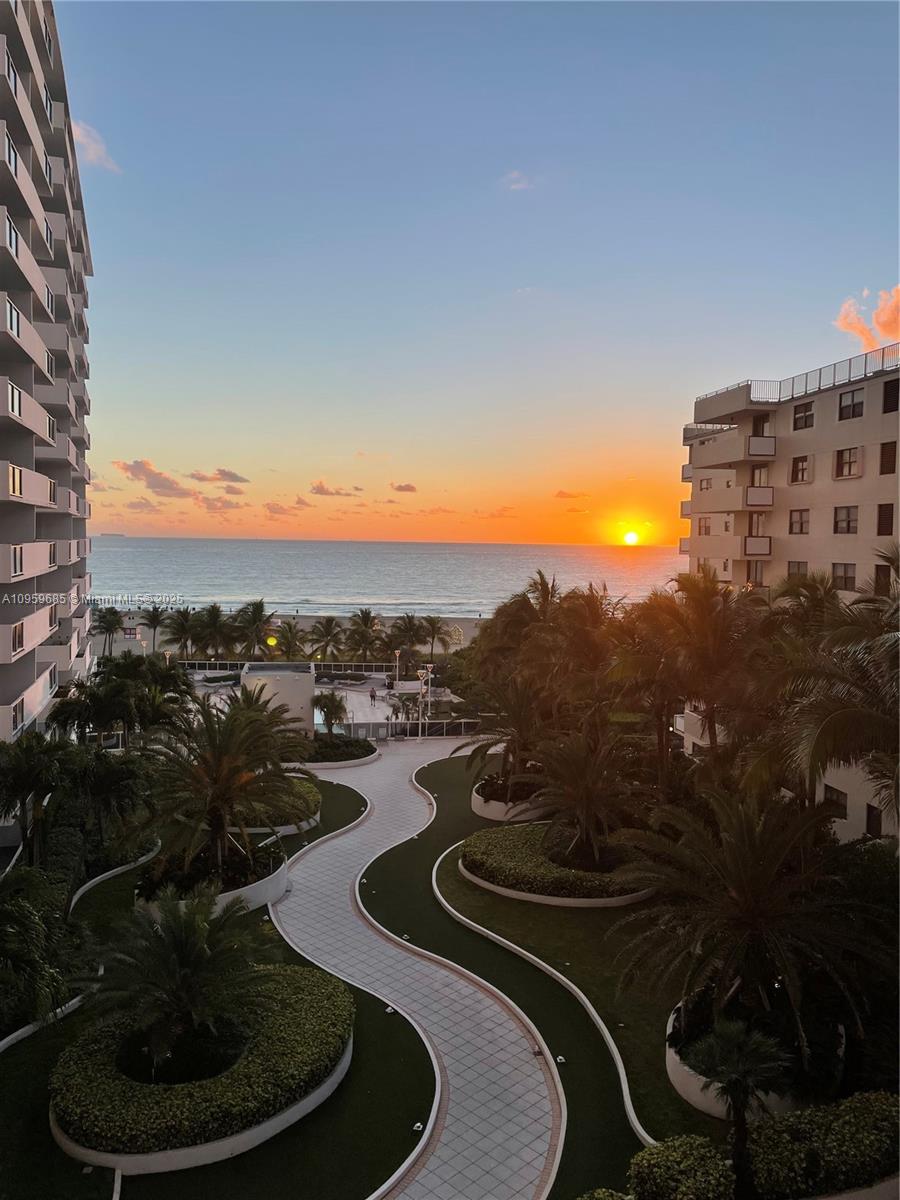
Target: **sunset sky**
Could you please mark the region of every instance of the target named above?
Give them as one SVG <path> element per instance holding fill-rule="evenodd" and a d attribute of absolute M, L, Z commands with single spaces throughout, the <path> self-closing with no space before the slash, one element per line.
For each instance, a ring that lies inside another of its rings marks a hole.
<path fill-rule="evenodd" d="M 896 74 L 897 7 L 885 3 L 442 4 L 72 3 L 57 6 L 96 272 L 90 291 L 94 531 L 152 535 L 532 542 L 619 542 L 632 530 L 647 544 L 677 539 L 682 427 L 696 394 L 752 376 L 778 378 L 857 352 L 856 318 L 881 342 L 872 318 L 881 292 L 896 283 L 897 115 L 889 99 Z"/>

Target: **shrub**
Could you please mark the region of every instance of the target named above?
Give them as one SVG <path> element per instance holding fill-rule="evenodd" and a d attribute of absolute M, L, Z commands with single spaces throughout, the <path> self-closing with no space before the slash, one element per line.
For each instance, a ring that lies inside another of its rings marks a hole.
<path fill-rule="evenodd" d="M 584 1194 L 577 1200 L 630 1200 L 622 1193 L 604 1188 L 600 1188 Z"/>
<path fill-rule="evenodd" d="M 668 1139 L 641 1151 L 633 1158 L 628 1171 L 628 1184 L 635 1200 L 729 1200 L 733 1195 L 734 1181 L 731 1165 L 707 1138 L 690 1135 Z"/>
<path fill-rule="evenodd" d="M 542 845 L 547 826 L 540 824 L 518 824 L 496 829 L 481 830 L 465 840 L 462 852 L 462 863 L 467 870 L 490 883 L 527 893 L 572 898 L 604 898 L 624 894 L 626 890 L 607 874 L 587 871 L 557 865 L 546 857 Z"/>
<path fill-rule="evenodd" d="M 316 735 L 311 750 L 310 764 L 353 760 L 369 757 L 374 753 L 374 747 L 368 740 L 338 736 Z"/>
<path fill-rule="evenodd" d="M 313 818 L 319 813 L 321 805 L 321 794 L 317 786 L 312 781 L 304 779 L 296 779 L 294 784 L 296 795 L 296 811 L 291 814 L 291 819 L 297 823 Z M 288 824 L 287 820 L 284 824 Z"/>
<path fill-rule="evenodd" d="M 135 1082 L 117 1068 L 117 1057 L 131 1030 L 126 1017 L 93 1026 L 62 1054 L 49 1080 L 53 1111 L 61 1129 L 77 1142 L 96 1150 L 118 1153 L 146 1153 L 200 1144 L 237 1133 L 276 1115 L 315 1089 L 334 1070 L 352 1033 L 354 1006 L 351 992 L 340 980 L 316 968 L 284 966 L 261 968 L 271 976 L 270 1002 L 247 1013 L 248 1044 L 237 1062 L 221 1075 L 185 1084 L 151 1085 Z"/>
<path fill-rule="evenodd" d="M 150 901 L 167 886 L 173 886 L 182 897 L 188 897 L 198 885 L 217 883 L 225 893 L 246 886 L 264 878 L 277 870 L 285 856 L 279 842 L 252 847 L 250 856 L 236 851 L 224 859 L 221 870 L 212 858 L 208 846 L 200 851 L 185 868 L 184 856 L 178 853 L 153 859 L 144 867 L 138 879 L 136 893 L 140 898 Z"/>
<path fill-rule="evenodd" d="M 897 1097 L 886 1092 L 858 1093 L 837 1104 L 810 1108 L 762 1120 L 751 1129 L 750 1144 L 755 1179 L 761 1200 L 792 1200 L 796 1198 L 826 1195 L 870 1185 L 897 1172 L 898 1157 L 897 1126 Z"/>
<path fill-rule="evenodd" d="M 46 836 L 44 851 L 44 868 L 47 874 L 64 886 L 70 894 L 81 881 L 84 873 L 85 843 L 83 806 L 78 798 L 64 794 L 52 803 L 48 816 L 49 831 Z"/>

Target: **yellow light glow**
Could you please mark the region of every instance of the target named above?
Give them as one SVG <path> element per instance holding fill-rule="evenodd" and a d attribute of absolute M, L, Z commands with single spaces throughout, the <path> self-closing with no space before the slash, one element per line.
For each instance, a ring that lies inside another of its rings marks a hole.
<path fill-rule="evenodd" d="M 626 545 L 636 545 L 639 541 L 639 536 L 637 532 L 633 531 L 629 531 L 624 534 L 623 540 Z"/>
<path fill-rule="evenodd" d="M 266 644 L 271 647 L 277 646 L 277 637 L 269 635 L 266 639 Z"/>

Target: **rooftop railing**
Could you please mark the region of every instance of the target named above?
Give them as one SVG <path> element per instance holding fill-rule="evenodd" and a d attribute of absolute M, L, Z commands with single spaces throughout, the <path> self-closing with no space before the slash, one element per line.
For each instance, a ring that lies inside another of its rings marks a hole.
<path fill-rule="evenodd" d="M 748 379 L 696 397 L 700 400 L 719 395 L 741 388 L 750 387 L 750 402 L 777 403 L 793 399 L 862 379 L 897 367 L 900 362 L 900 343 L 895 342 L 875 350 L 860 354 L 805 373 L 778 380 L 758 380 Z"/>

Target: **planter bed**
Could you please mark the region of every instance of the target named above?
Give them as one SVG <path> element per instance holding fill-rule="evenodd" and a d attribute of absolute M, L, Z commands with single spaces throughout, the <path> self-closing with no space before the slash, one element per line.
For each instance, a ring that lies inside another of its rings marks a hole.
<path fill-rule="evenodd" d="M 258 1008 L 248 1017 L 248 1043 L 238 1060 L 222 1074 L 195 1082 L 173 1085 L 139 1083 L 120 1072 L 116 1059 L 130 1027 L 127 1017 L 95 1025 L 62 1054 L 51 1078 L 51 1130 L 59 1146 L 73 1158 L 133 1174 L 178 1170 L 232 1157 L 263 1142 L 306 1114 L 330 1095 L 348 1068 L 352 1051 L 353 1000 L 350 991 L 340 980 L 316 968 L 285 966 L 260 968 L 271 976 L 272 1007 Z"/>
<path fill-rule="evenodd" d="M 471 791 L 471 808 L 476 815 L 485 819 L 498 822 L 522 822 L 534 820 L 539 814 L 539 810 L 526 805 L 514 803 L 510 804 L 500 801 L 485 798 L 480 792 L 480 782 Z"/>
<path fill-rule="evenodd" d="M 268 875 L 240 887 L 218 893 L 214 911 L 217 913 L 231 901 L 240 898 L 249 912 L 276 902 L 284 896 L 289 886 L 287 859 L 282 859 L 274 871 Z M 147 903 L 153 913 L 157 912 L 154 900 L 146 901 L 136 896 L 136 903 Z"/>
<path fill-rule="evenodd" d="M 509 824 L 503 828 L 479 831 L 464 841 L 459 862 L 460 873 L 472 883 L 511 898 L 537 903 L 570 907 L 617 907 L 636 903 L 650 896 L 649 891 L 627 893 L 615 884 L 608 874 L 588 872 L 558 865 L 547 858 L 540 849 L 546 826 L 534 824 Z"/>

